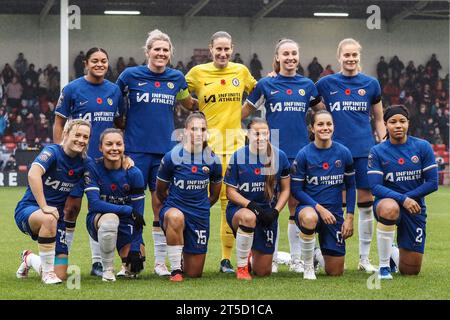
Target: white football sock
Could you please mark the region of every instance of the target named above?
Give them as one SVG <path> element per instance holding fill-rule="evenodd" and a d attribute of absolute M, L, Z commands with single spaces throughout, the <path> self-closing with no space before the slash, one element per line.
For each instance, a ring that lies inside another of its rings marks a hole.
<path fill-rule="evenodd" d="M 46 273 L 49 272 L 54 271 L 54 263 L 55 257 L 55 253 L 54 251 L 52 252 L 40 252 L 39 255 L 40 255 L 42 272 Z"/>
<path fill-rule="evenodd" d="M 163 231 L 159 227 L 153 229 L 152 234 L 154 242 L 154 248 L 155 264 L 165 264 L 166 257 L 167 251 L 167 247 L 166 238 Z"/>
<path fill-rule="evenodd" d="M 391 257 L 393 260 L 396 266 L 399 267 L 399 248 L 396 246 L 392 246 L 391 253 Z"/>
<path fill-rule="evenodd" d="M 319 247 L 315 247 L 314 252 L 314 260 L 318 262 L 320 266 L 320 267 L 324 268 L 325 266 L 325 264 L 323 256 L 320 248 Z"/>
<path fill-rule="evenodd" d="M 32 267 L 38 274 L 41 274 L 41 269 L 42 261 L 40 256 L 33 253 L 29 254 L 28 254 L 25 261 L 27 265 Z"/>
<path fill-rule="evenodd" d="M 288 237 L 290 248 L 290 252 L 292 261 L 296 260 L 301 258 L 301 244 L 299 235 L 300 231 L 294 221 L 290 220 L 289 219 L 288 228 Z"/>
<path fill-rule="evenodd" d="M 92 264 L 97 263 L 97 262 L 101 263 L 102 259 L 101 256 L 101 252 L 99 243 L 93 239 L 89 236 L 90 246 L 91 250 Z"/>
<path fill-rule="evenodd" d="M 300 233 L 301 253 L 302 260 L 304 261 L 305 266 L 312 266 L 313 264 L 314 255 L 315 239 L 315 234 L 309 235 L 305 235 L 307 234 Z"/>
<path fill-rule="evenodd" d="M 66 233 L 65 234 L 66 242 L 68 249 L 69 253 L 70 253 L 74 237 L 75 225 L 75 221 L 66 221 L 65 219 L 66 229 L 65 228 Z M 68 225 L 70 226 L 74 226 L 72 227 L 68 227 Z"/>
<path fill-rule="evenodd" d="M 168 257 L 171 267 L 171 271 L 177 270 L 181 270 L 181 263 L 182 257 L 183 245 L 167 245 L 167 251 Z"/>
<path fill-rule="evenodd" d="M 390 260 L 392 248 L 392 244 L 394 240 L 395 230 L 395 225 L 389 226 L 378 223 L 377 226 L 377 239 L 378 247 L 379 263 L 379 267 L 390 267 Z"/>
<path fill-rule="evenodd" d="M 369 258 L 371 243 L 373 235 L 373 222 L 372 205 L 371 207 L 365 208 L 358 207 L 359 213 L 359 220 L 358 218 L 359 226 L 359 248 L 360 260 L 364 260 Z"/>
<path fill-rule="evenodd" d="M 248 256 L 250 252 L 253 243 L 254 233 L 254 232 L 249 233 L 245 232 L 239 228 L 238 229 L 236 237 L 236 247 L 237 263 L 238 267 L 243 267 L 247 266 L 248 262 Z"/>
<path fill-rule="evenodd" d="M 101 261 L 103 266 L 103 270 L 109 270 L 113 269 L 113 262 L 114 256 L 117 240 L 118 229 L 119 223 L 119 218 L 114 214 L 115 218 L 101 219 L 99 223 L 98 237 L 101 256 Z"/>

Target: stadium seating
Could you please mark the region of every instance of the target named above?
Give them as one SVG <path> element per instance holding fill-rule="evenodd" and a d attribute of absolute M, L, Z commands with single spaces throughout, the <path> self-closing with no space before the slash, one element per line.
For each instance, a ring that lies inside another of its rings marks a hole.
<path fill-rule="evenodd" d="M 7 142 L 9 143 L 5 143 L 4 145 L 7 150 L 13 152 L 16 148 L 17 147 L 16 143 L 12 142 Z"/>
<path fill-rule="evenodd" d="M 6 144 L 9 143 L 14 143 L 15 141 L 15 140 L 14 136 L 10 135 L 5 135 L 2 139 L 2 143 Z"/>

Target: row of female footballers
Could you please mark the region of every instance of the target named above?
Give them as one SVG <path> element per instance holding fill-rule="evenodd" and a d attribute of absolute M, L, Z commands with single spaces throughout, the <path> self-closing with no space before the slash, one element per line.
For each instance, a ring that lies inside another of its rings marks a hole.
<path fill-rule="evenodd" d="M 251 182 L 239 182 L 242 170 L 233 171 L 233 166 L 223 166 L 222 170 L 227 186 L 220 193 L 223 215 L 221 228 L 222 244 L 221 272 L 233 272 L 230 260 L 231 248 L 227 228 L 236 238 L 239 278 L 250 279 L 246 263 L 249 244 L 254 247 L 251 253 L 255 274 L 264 275 L 276 270 L 272 258 L 276 256 L 278 228 L 272 228 L 288 197 L 290 216 L 288 234 L 294 271 L 303 272 L 305 278 L 314 279 L 310 261 L 314 251 L 314 230 L 318 229 L 320 246 L 325 259 L 325 269 L 328 274 L 343 274 L 344 239 L 352 235 L 355 192 L 352 183 L 352 173 L 347 154 L 333 164 L 324 158 L 317 163 L 306 167 L 326 170 L 345 169 L 345 179 L 335 179 L 335 174 L 321 178 L 320 172 L 313 176 L 297 167 L 301 161 L 310 161 L 310 156 L 297 159 L 303 146 L 312 147 L 307 141 L 305 115 L 308 109 L 323 110 L 322 97 L 332 115 L 319 112 L 318 117 L 331 117 L 332 127 L 336 121 L 333 146 L 339 146 L 339 142 L 349 147 L 356 176 L 360 217 L 360 268 L 369 272 L 374 271 L 368 259 L 372 230 L 371 201 L 360 202 L 372 198 L 366 173 L 368 150 L 372 144 L 369 118 L 370 106 L 374 111 L 377 135 L 382 138 L 384 131 L 379 87 L 377 81 L 359 72 L 360 46 L 354 39 L 346 39 L 338 45 L 338 58 L 341 64 L 341 73 L 322 79 L 317 85 L 318 91 L 312 82 L 296 74 L 299 58 L 299 47 L 293 40 L 279 41 L 275 49 L 274 66 L 275 75 L 262 80 L 257 84 L 244 66 L 229 62 L 233 48 L 231 38 L 227 32 L 218 32 L 211 37 L 210 48 L 214 62 L 196 67 L 187 76 L 187 84 L 181 74 L 167 67 L 173 48 L 168 36 L 156 30 L 149 34 L 145 48 L 148 65 L 128 69 L 119 77 L 118 87 L 104 79 L 108 63 L 108 54 L 101 48 L 90 49 L 85 60 L 87 75 L 74 81 L 64 88 L 56 111 L 55 142 L 60 142 L 71 131 L 61 134 L 67 118 L 83 118 L 92 124 L 92 135 L 88 153 L 92 157 L 102 156 L 105 163 L 109 156 L 98 152 L 103 148 L 100 135 L 105 128 L 125 126 L 125 137 L 121 143 L 128 157 L 116 150 L 110 152 L 120 155 L 120 167 L 127 172 L 136 166 L 142 174 L 142 180 L 135 189 L 124 183 L 124 190 L 119 190 L 120 183 L 104 183 L 101 178 L 92 186 L 84 187 L 89 201 L 88 225 L 93 259 L 92 274 L 101 275 L 105 281 L 115 280 L 111 265 L 116 231 L 128 240 L 117 243 L 124 265 L 118 276 L 134 276 L 142 269 L 145 258 L 142 237 L 143 191 L 148 185 L 151 191 L 154 216 L 153 235 L 155 250 L 155 274 L 171 276 L 174 281 L 182 279 L 179 255 L 183 254 L 183 271 L 190 276 L 201 275 L 210 225 L 189 216 L 202 215 L 191 208 L 206 208 L 217 200 L 219 175 L 212 168 L 204 167 L 208 174 L 214 171 L 208 201 L 203 200 L 188 209 L 178 208 L 172 195 L 184 182 L 171 176 L 170 161 L 160 161 L 172 145 L 173 107 L 177 100 L 190 109 L 197 103 L 205 116 L 205 123 L 220 133 L 229 128 L 240 128 L 240 120 L 253 111 L 263 97 L 268 125 L 262 121 L 253 121 L 250 125 L 279 130 L 281 151 L 267 143 L 268 135 L 257 132 L 256 146 L 248 147 L 247 154 L 258 154 L 258 146 L 269 145 L 263 158 L 278 159 L 284 171 L 273 172 L 274 161 L 268 161 L 268 168 L 254 168 L 254 173 L 266 177 L 263 181 L 255 181 L 255 189 L 264 194 L 255 195 L 255 200 L 241 197 Z M 68 192 L 71 188 L 64 184 L 64 196 L 52 208 L 53 215 L 58 217 L 56 272 L 47 280 L 49 266 L 42 267 L 43 281 L 50 284 L 65 275 L 57 270 L 67 268 L 67 254 L 73 239 L 73 232 L 83 193 L 82 183 Z M 54 237 L 40 237 L 41 223 L 30 224 L 30 215 L 48 213 L 41 186 L 38 203 L 32 183 L 16 212 L 16 220 L 20 229 L 38 240 L 41 258 L 25 250 L 17 276 L 24 277 L 31 265 L 41 271 L 39 261 L 44 261 L 45 253 L 54 251 Z M 423 204 L 420 228 L 407 227 L 408 241 L 400 241 L 400 272 L 417 273 L 420 269 L 423 246 L 404 244 L 414 238 L 423 245 L 425 237 L 425 213 Z M 397 220 L 379 220 L 377 233 L 388 232 L 390 236 L 395 224 L 405 220 L 399 220 L 411 199 L 397 196 L 397 212 L 392 203 L 380 201 L 375 211 L 378 219 L 390 208 Z M 228 88 L 251 93 L 243 108 L 216 108 L 219 104 L 209 93 L 225 93 Z M 429 186 L 415 193 L 414 204 L 423 203 L 422 197 L 434 188 L 435 168 L 431 163 L 417 180 Z M 347 188 L 347 215 L 344 222 L 342 216 L 342 196 L 320 197 L 326 193 L 310 191 L 324 186 L 342 188 Z M 240 143 L 221 149 L 216 147 L 213 140 L 211 147 L 221 163 L 229 163 Z M 45 182 L 42 187 L 57 190 L 38 157 L 35 163 L 43 170 L 37 172 Z M 124 109 L 119 91 L 127 95 L 129 103 L 125 125 L 120 119 Z M 85 176 L 84 183 L 92 183 L 91 175 L 101 177 L 106 172 L 90 165 L 85 172 L 102 172 Z M 194 178 L 189 190 L 205 190 L 205 180 L 196 183 Z M 286 188 L 289 168 L 292 164 L 292 196 Z M 183 230 L 196 231 L 191 239 L 183 239 Z M 166 251 L 172 266 L 172 274 L 165 267 Z M 414 163 L 422 165 L 422 156 L 414 155 Z M 49 158 L 52 153 L 45 149 L 40 157 Z M 204 99 L 195 100 L 189 95 L 189 91 Z M 365 143 L 355 144 L 352 134 Z M 24 202 L 33 204 L 23 213 Z M 420 230 L 421 234 L 412 236 L 410 230 Z M 377 199 L 393 195 L 389 193 L 377 195 Z M 118 131 L 108 133 L 120 140 Z M 264 227 L 265 232 L 258 232 L 258 224 Z M 198 223 L 207 229 L 194 229 Z M 317 186 L 308 192 L 309 185 Z M 161 162 L 160 176 L 156 179 Z M 126 216 L 128 224 L 122 221 Z"/>

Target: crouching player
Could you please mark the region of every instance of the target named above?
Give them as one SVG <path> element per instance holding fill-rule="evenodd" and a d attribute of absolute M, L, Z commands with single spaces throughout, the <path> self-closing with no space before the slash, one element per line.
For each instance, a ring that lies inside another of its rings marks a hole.
<path fill-rule="evenodd" d="M 85 190 L 88 200 L 89 212 L 87 216 L 86 225 L 90 236 L 99 243 L 103 269 L 102 281 L 116 281 L 114 270 L 114 252 L 116 247 L 123 262 L 122 270 L 116 276 L 135 276 L 144 268 L 145 255 L 142 234 L 142 230 L 145 223 L 143 218 L 145 190 L 143 177 L 141 172 L 136 166 L 128 169 L 123 169 L 124 153 L 125 148 L 122 131 L 118 129 L 109 128 L 102 133 L 99 140 L 101 153 L 104 157 L 90 163 L 88 173 L 85 177 Z"/>
<path fill-rule="evenodd" d="M 63 139 L 61 145 L 52 144 L 44 148 L 32 164 L 28 174 L 28 181 L 29 185 L 22 199 L 18 204 L 15 210 L 15 221 L 20 230 L 38 242 L 39 255 L 33 254 L 29 249 L 22 252 L 22 262 L 16 273 L 18 278 L 26 278 L 31 267 L 41 274 L 42 281 L 46 284 L 58 284 L 67 278 L 68 256 L 68 250 L 65 239 L 64 207 L 66 200 L 74 186 L 83 178 L 88 163 L 86 152 L 91 131 L 91 127 L 89 123 L 83 120 L 72 120 L 67 125 L 63 133 Z"/>
<path fill-rule="evenodd" d="M 199 112 L 194 112 L 186 118 L 183 141 L 166 154 L 162 160 L 157 175 L 156 194 L 163 205 L 159 216 L 167 241 L 168 256 L 171 266 L 171 272 L 170 281 L 177 282 L 183 281 L 183 274 L 192 277 L 201 277 L 205 261 L 210 230 L 210 207 L 216 203 L 220 194 L 222 179 L 222 167 L 219 159 L 207 145 L 207 126 L 205 116 Z"/>
<path fill-rule="evenodd" d="M 348 148 L 332 140 L 334 128 L 332 116 L 328 111 L 321 110 L 312 115 L 311 130 L 314 135 L 314 141 L 300 150 L 293 163 L 291 170 L 292 181 L 291 186 L 292 195 L 300 202 L 296 209 L 295 221 L 300 230 L 302 259 L 305 265 L 304 274 L 304 279 L 316 280 L 313 264 L 315 240 L 315 232 L 319 233 L 319 242 L 325 263 L 325 271 L 328 275 L 337 276 L 342 275 L 344 271 L 345 253 L 345 239 L 353 235 L 353 216 L 355 205 L 356 190 L 352 156 Z M 344 185 L 346 192 L 347 214 L 344 222 L 342 207 L 342 192 Z"/>
<path fill-rule="evenodd" d="M 390 264 L 390 258 L 393 250 L 399 250 L 399 254 L 393 254 L 394 258 L 399 256 L 399 261 L 395 261 L 401 273 L 407 275 L 417 275 L 421 269 L 426 237 L 426 209 L 424 197 L 438 189 L 438 170 L 433 151 L 429 142 L 407 135 L 409 124 L 409 114 L 407 109 L 401 105 L 388 107 L 383 115 L 388 134 L 388 140 L 372 148 L 369 155 L 368 172 L 369 180 L 372 191 L 375 196 L 374 211 L 377 222 L 377 237 L 379 260 L 379 279 L 392 279 Z M 398 226 L 397 233 L 398 248 L 392 248 L 396 225 Z"/>
<path fill-rule="evenodd" d="M 272 261 L 277 233 L 279 212 L 283 209 L 289 199 L 290 187 L 289 162 L 285 153 L 271 145 L 269 141 L 270 136 L 269 127 L 266 121 L 260 118 L 253 118 L 248 126 L 248 135 L 249 145 L 240 149 L 233 154 L 224 179 L 226 186 L 226 191 L 229 202 L 226 212 L 227 221 L 236 236 L 237 270 L 237 278 L 243 280 L 251 280 L 250 270 L 259 276 L 266 276 L 272 273 Z M 248 263 L 250 251 L 252 260 Z"/>

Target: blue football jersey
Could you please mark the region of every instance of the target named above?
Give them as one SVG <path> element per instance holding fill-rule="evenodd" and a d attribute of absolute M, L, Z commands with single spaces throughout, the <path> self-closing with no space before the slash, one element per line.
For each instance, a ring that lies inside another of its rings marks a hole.
<path fill-rule="evenodd" d="M 224 183 L 237 189 L 242 196 L 250 201 L 254 201 L 261 205 L 268 205 L 272 207 L 277 203 L 276 197 L 270 201 L 266 200 L 264 193 L 266 176 L 264 171 L 268 169 L 264 165 L 265 160 L 250 152 L 249 145 L 241 148 L 234 153 L 227 168 L 226 174 L 224 178 Z M 290 176 L 289 171 L 290 165 L 286 155 L 282 150 L 273 147 L 274 168 L 276 173 L 275 195 L 281 190 L 280 183 L 282 179 Z"/>
<path fill-rule="evenodd" d="M 435 179 L 437 182 L 437 166 L 432 148 L 427 141 L 410 136 L 408 136 L 406 143 L 395 145 L 388 140 L 373 147 L 370 152 L 368 162 L 368 170 L 369 180 L 372 175 L 379 175 L 383 177 L 383 185 L 397 194 L 393 196 L 397 201 L 403 202 L 408 197 L 412 197 L 425 209 L 424 196 L 416 197 L 413 190 L 418 190 L 419 187 L 424 184 L 424 177 L 430 170 L 436 170 L 436 175 Z"/>
<path fill-rule="evenodd" d="M 64 86 L 54 113 L 67 119 L 77 119 L 81 118 L 90 122 L 92 127 L 88 151 L 88 155 L 94 159 L 101 157 L 99 149 L 99 139 L 101 134 L 105 129 L 114 127 L 114 119 L 122 115 L 123 109 L 123 99 L 119 87 L 115 84 L 105 79 L 101 84 L 94 84 L 87 81 L 83 76 Z"/>
<path fill-rule="evenodd" d="M 292 77 L 286 77 L 279 74 L 275 77 L 267 77 L 259 80 L 255 88 L 246 100 L 254 106 L 260 101 L 264 101 L 264 105 L 266 112 L 266 119 L 271 130 L 278 129 L 278 141 L 274 131 L 271 132 L 271 138 L 272 144 L 278 147 L 285 152 L 288 158 L 294 158 L 300 149 L 309 142 L 306 120 L 306 114 L 309 108 L 320 102 L 320 98 L 316 88 L 311 80 L 300 75 Z"/>
<path fill-rule="evenodd" d="M 127 170 L 122 168 L 115 170 L 109 170 L 104 165 L 103 159 L 93 161 L 88 165 L 88 170 L 84 178 L 85 189 L 88 199 L 88 204 L 89 214 L 106 213 L 114 213 L 126 215 L 130 215 L 133 210 L 143 215 L 144 209 L 145 188 L 143 177 L 141 172 L 138 168 L 134 166 Z"/>
<path fill-rule="evenodd" d="M 66 200 L 74 186 L 83 178 L 89 159 L 83 159 L 80 155 L 72 158 L 67 155 L 63 150 L 61 145 L 52 144 L 45 147 L 33 162 L 32 165 L 39 165 L 45 172 L 42 178 L 44 195 L 48 205 L 60 208 L 64 207 Z M 36 200 L 29 185 L 21 201 L 25 204 L 37 205 Z"/>
<path fill-rule="evenodd" d="M 181 211 L 185 210 L 194 216 L 200 217 L 209 217 L 210 211 L 210 204 L 208 196 L 208 189 L 209 183 L 222 183 L 222 168 L 219 158 L 212 152 L 204 152 L 201 154 L 193 154 L 185 150 L 181 144 L 178 144 L 162 158 L 156 179 L 170 183 L 168 196 L 165 201 L 166 206 L 179 208 Z"/>
<path fill-rule="evenodd" d="M 341 72 L 321 78 L 316 84 L 319 93 L 323 98 L 328 110 L 332 113 L 335 129 L 333 139 L 349 148 L 354 158 L 361 157 L 367 157 L 371 148 L 374 144 L 374 140 L 370 120 L 370 113 L 372 105 L 378 103 L 381 99 L 381 89 L 379 83 L 375 78 L 359 73 L 355 76 L 344 76 Z"/>
<path fill-rule="evenodd" d="M 301 184 L 305 192 L 315 201 L 334 213 L 342 214 L 342 190 L 344 189 L 346 177 L 350 177 L 354 179 L 353 158 L 348 148 L 339 143 L 333 141 L 331 147 L 326 149 L 319 149 L 313 142 L 301 149 L 297 155 L 291 167 L 292 192 L 295 193 L 295 184 Z"/>
<path fill-rule="evenodd" d="M 174 108 L 177 102 L 177 95 L 187 89 L 187 84 L 183 75 L 180 71 L 168 68 L 161 74 L 152 72 L 147 66 L 138 66 L 125 69 L 119 77 L 117 83 L 124 94 L 128 96 L 128 106 L 126 111 L 125 143 L 127 152 L 139 152 L 163 154 L 167 153 L 175 144 L 175 139 L 172 139 L 172 134 L 174 130 Z"/>

